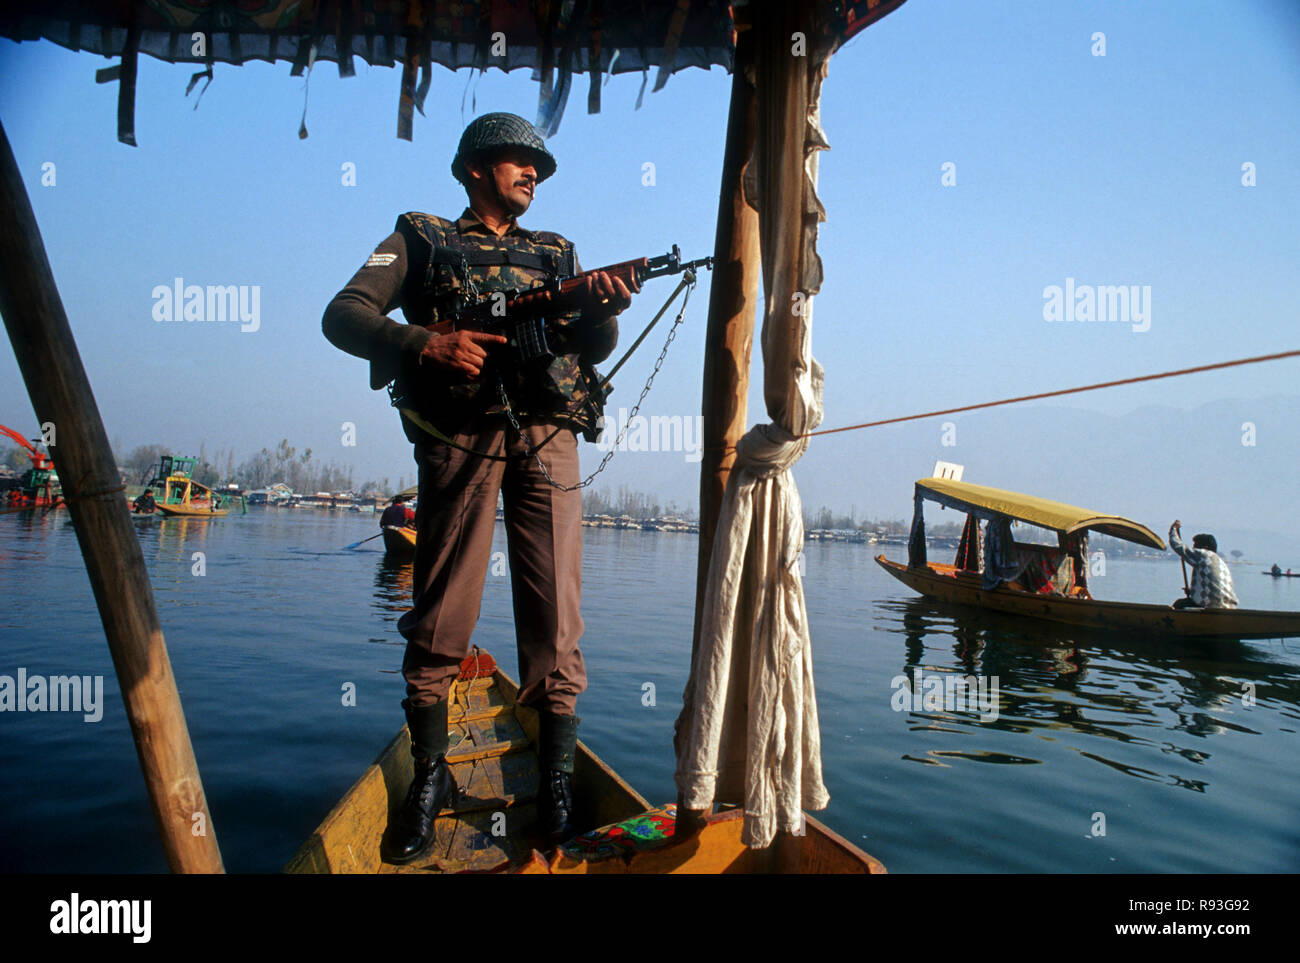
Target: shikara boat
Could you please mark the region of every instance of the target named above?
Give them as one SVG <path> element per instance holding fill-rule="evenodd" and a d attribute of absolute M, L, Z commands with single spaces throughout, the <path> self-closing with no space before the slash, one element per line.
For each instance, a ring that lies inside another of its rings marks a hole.
<path fill-rule="evenodd" d="M 163 456 L 155 477 L 147 486 L 157 492 L 155 499 L 157 511 L 167 516 L 200 517 L 226 516 L 229 511 L 220 495 L 192 479 L 192 474 L 196 465 L 196 459 L 171 456 Z"/>
<path fill-rule="evenodd" d="M 382 534 L 385 551 L 391 556 L 401 559 L 409 559 L 414 557 L 416 536 L 416 530 L 412 528 L 395 526 L 385 526 L 382 530 Z"/>
<path fill-rule="evenodd" d="M 916 482 L 915 509 L 907 565 L 876 555 L 876 562 L 898 580 L 923 595 L 940 601 L 1084 627 L 1159 636 L 1249 639 L 1300 637 L 1300 613 L 1249 609 L 1176 609 L 1168 605 L 1108 601 L 1093 598 L 1087 586 L 1087 532 L 1094 531 L 1164 551 L 1164 542 L 1149 529 L 1131 520 L 1031 496 L 949 479 L 929 478 Z M 955 564 L 929 563 L 925 556 L 923 502 L 929 500 L 967 513 L 966 527 Z M 1008 541 L 1010 519 L 1024 522 L 1058 533 L 1058 547 Z M 1005 579 L 986 575 L 989 565 L 980 549 L 980 520 L 990 522 L 990 528 L 1007 533 L 989 541 L 1002 541 L 1002 547 L 988 546 L 991 553 L 1011 568 L 998 568 L 998 574 L 1013 576 Z"/>
<path fill-rule="evenodd" d="M 380 842 L 389 820 L 401 806 L 412 776 L 409 733 L 404 726 L 285 866 L 287 873 L 449 873 L 460 872 L 571 873 L 884 873 L 884 865 L 809 816 L 804 835 L 783 837 L 767 850 L 750 850 L 741 841 L 743 810 L 733 809 L 708 817 L 702 831 L 676 839 L 674 806 L 654 807 L 579 741 L 573 783 L 577 824 L 588 830 L 545 856 L 547 845 L 535 830 L 538 720 L 535 711 L 516 704 L 517 685 L 483 652 L 467 658 L 453 687 L 449 705 L 450 748 L 447 758 L 461 792 L 453 808 L 444 809 L 436 825 L 436 841 L 425 858 L 401 867 L 381 862 Z"/>

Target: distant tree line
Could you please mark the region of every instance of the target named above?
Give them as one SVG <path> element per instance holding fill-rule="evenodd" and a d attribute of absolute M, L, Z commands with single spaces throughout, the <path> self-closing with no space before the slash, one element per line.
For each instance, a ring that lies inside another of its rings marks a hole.
<path fill-rule="evenodd" d="M 368 479 L 357 488 L 353 467 L 315 461 L 310 447 L 300 452 L 283 439 L 274 449 L 265 449 L 235 465 L 234 449 L 221 449 L 209 460 L 205 446 L 201 444 L 193 477 L 201 484 L 212 487 L 233 483 L 247 490 L 262 489 L 278 483 L 287 484 L 294 492 L 305 493 L 320 491 L 389 492 L 389 479 Z M 128 484 L 144 485 L 152 479 L 164 455 L 190 455 L 169 446 L 150 444 L 138 446 L 125 456 L 118 455 L 118 467 L 125 472 Z"/>
<path fill-rule="evenodd" d="M 806 530 L 825 530 L 858 531 L 891 535 L 906 535 L 910 530 L 910 521 L 896 518 L 857 518 L 856 514 L 850 515 L 835 514 L 830 508 L 823 506 L 815 512 L 804 510 L 804 524 Z M 927 518 L 926 527 L 926 535 L 949 536 L 960 535 L 964 523 L 952 521 L 933 523 Z"/>
<path fill-rule="evenodd" d="M 31 467 L 29 453 L 16 445 L 10 445 L 6 443 L 7 448 L 0 449 L 0 463 L 20 474 Z"/>
<path fill-rule="evenodd" d="M 655 495 L 632 490 L 625 484 L 620 486 L 616 494 L 612 494 L 607 490 L 583 489 L 582 508 L 584 515 L 607 515 L 616 517 L 626 515 L 635 519 L 646 519 L 662 517 L 666 515 L 678 515 L 687 518 L 673 501 L 664 506 Z M 689 517 L 694 517 L 694 512 Z"/>
<path fill-rule="evenodd" d="M 307 448 L 300 453 L 284 438 L 274 450 L 264 449 L 242 463 L 236 471 L 240 484 L 251 489 L 265 488 L 277 483 L 284 483 L 296 492 L 335 491 L 354 490 L 354 472 L 352 468 L 329 463 L 313 462 L 311 449 Z"/>

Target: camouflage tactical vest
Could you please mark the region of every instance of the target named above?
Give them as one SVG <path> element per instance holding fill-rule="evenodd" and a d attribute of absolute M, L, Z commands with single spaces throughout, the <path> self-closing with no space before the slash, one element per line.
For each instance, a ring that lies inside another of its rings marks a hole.
<path fill-rule="evenodd" d="M 573 244 L 557 234 L 537 230 L 530 235 L 460 234 L 456 222 L 413 211 L 399 217 L 396 229 L 407 237 L 408 271 L 424 273 L 420 303 L 408 306 L 405 312 L 408 323 L 433 324 L 462 304 L 498 292 L 522 292 L 548 279 L 576 274 L 577 262 Z M 594 418 L 585 404 L 588 384 L 595 386 L 598 375 L 579 358 L 582 347 L 576 327 L 579 311 L 548 319 L 547 335 L 554 357 L 548 365 L 528 367 L 494 363 L 491 356 L 480 377 L 473 380 L 405 358 L 395 392 L 443 432 L 457 430 L 479 414 L 504 412 L 497 387 L 499 373 L 517 418 L 547 418 L 570 424 L 577 432 L 594 430 Z M 409 436 L 419 431 L 402 420 Z"/>

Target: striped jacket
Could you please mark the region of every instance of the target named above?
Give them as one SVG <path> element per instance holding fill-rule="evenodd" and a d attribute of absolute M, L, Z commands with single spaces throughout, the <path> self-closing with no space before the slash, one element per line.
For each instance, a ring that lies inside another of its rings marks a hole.
<path fill-rule="evenodd" d="M 1235 594 L 1231 575 L 1227 564 L 1219 555 L 1209 549 L 1189 548 L 1183 543 L 1175 529 L 1171 527 L 1169 541 L 1171 548 L 1193 567 L 1190 588 L 1190 598 L 1196 606 L 1204 608 L 1237 608 L 1239 603 Z"/>

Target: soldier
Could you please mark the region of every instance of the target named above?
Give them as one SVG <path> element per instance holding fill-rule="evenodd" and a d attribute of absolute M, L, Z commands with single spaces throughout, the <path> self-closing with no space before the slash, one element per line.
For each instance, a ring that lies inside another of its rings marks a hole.
<path fill-rule="evenodd" d="M 384 837 L 382 853 L 389 862 L 408 863 L 420 857 L 433 841 L 433 819 L 456 798 L 457 788 L 444 758 L 448 743 L 447 697 L 477 620 L 490 555 L 498 493 L 503 493 L 521 683 L 517 701 L 540 712 L 538 817 L 554 842 L 571 835 L 571 783 L 576 746 L 576 700 L 587 684 L 581 651 L 581 493 L 549 484 L 541 466 L 560 487 L 579 481 L 576 431 L 593 432 L 598 414 L 588 403 L 597 363 L 610 355 L 617 340 L 617 318 L 637 289 L 599 271 L 589 280 L 582 309 L 547 321 L 551 359 L 531 367 L 508 364 L 501 335 L 465 330 L 436 335 L 424 327 L 471 297 L 527 288 L 551 277 L 581 273 L 572 243 L 555 233 L 525 230 L 516 221 L 531 205 L 536 188 L 556 171 L 556 162 L 531 124 L 514 114 L 492 113 L 473 120 L 463 133 L 450 170 L 467 191 L 469 206 L 455 222 L 414 212 L 406 214 L 324 312 L 323 332 L 336 347 L 371 361 L 371 387 L 377 389 L 396 379 L 392 391 L 419 468 L 414 605 L 398 622 L 407 643 L 403 666 L 415 775 L 403 807 Z M 400 305 L 408 324 L 385 317 Z"/>

